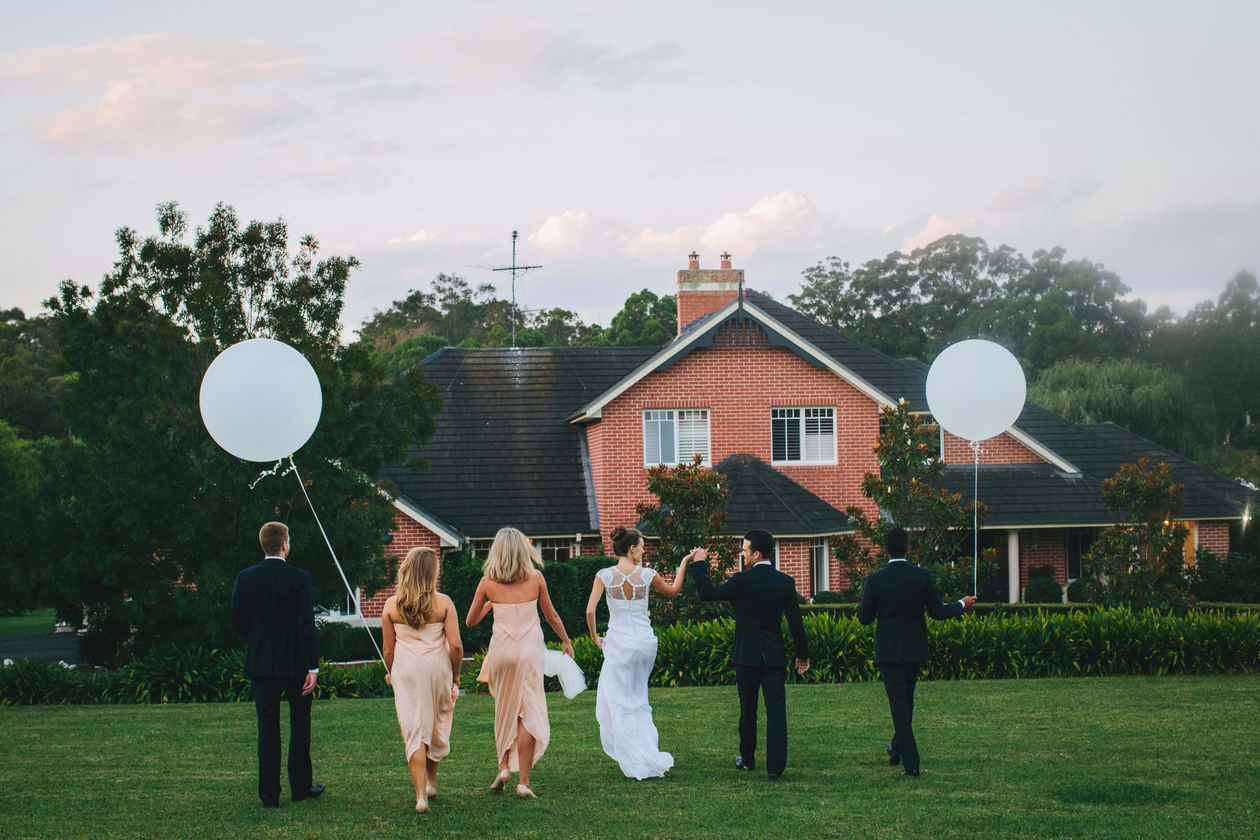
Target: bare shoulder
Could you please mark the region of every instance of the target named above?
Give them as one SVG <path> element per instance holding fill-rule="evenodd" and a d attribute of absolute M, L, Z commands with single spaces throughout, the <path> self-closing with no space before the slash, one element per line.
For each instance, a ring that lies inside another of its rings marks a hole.
<path fill-rule="evenodd" d="M 386 600 L 382 608 L 382 617 L 387 617 L 392 618 L 397 614 L 396 607 L 397 600 L 396 595 L 391 595 Z"/>

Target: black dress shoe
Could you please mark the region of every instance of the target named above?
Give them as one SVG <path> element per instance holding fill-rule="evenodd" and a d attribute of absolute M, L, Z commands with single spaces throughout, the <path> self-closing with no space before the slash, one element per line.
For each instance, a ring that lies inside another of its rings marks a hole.
<path fill-rule="evenodd" d="M 912 769 L 906 768 L 904 771 L 904 775 L 908 777 L 914 777 L 916 778 L 920 776 L 920 771 L 917 769 Z"/>
<path fill-rule="evenodd" d="M 278 808 L 279 804 L 278 800 L 274 801 L 262 800 L 262 806 L 266 808 Z"/>
<path fill-rule="evenodd" d="M 745 762 L 742 757 L 737 757 L 735 761 L 735 766 L 737 770 L 755 770 L 755 762 L 750 760 L 750 761 Z"/>
<path fill-rule="evenodd" d="M 778 782 L 781 778 L 783 774 L 779 773 L 777 774 L 768 774 L 768 782 Z"/>
<path fill-rule="evenodd" d="M 292 797 L 293 801 L 302 801 L 308 799 L 313 799 L 319 797 L 325 791 L 325 785 L 321 784 L 313 784 L 306 791 L 295 791 Z"/>
<path fill-rule="evenodd" d="M 889 764 L 893 766 L 899 765 L 901 761 L 901 756 L 899 752 L 894 749 L 891 740 L 886 747 L 886 751 L 889 757 Z"/>

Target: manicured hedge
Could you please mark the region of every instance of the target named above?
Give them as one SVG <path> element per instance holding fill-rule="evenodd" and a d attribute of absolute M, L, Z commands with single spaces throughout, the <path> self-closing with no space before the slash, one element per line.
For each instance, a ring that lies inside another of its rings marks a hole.
<path fill-rule="evenodd" d="M 1178 615 L 1156 611 L 1043 609 L 1038 612 L 977 615 L 954 621 L 930 622 L 931 656 L 921 675 L 928 679 L 975 679 L 1114 675 L 1260 673 L 1260 612 L 1213 609 Z M 251 700 L 240 651 L 186 650 L 154 653 L 113 673 L 22 662 L 0 668 L 0 704 L 154 703 Z M 651 679 L 652 686 L 688 686 L 730 684 L 735 680 L 728 661 L 734 621 L 718 620 L 658 627 L 658 657 Z M 802 679 L 789 672 L 795 682 L 846 682 L 876 679 L 872 631 L 841 610 L 811 613 L 804 618 L 811 648 L 812 670 Z M 320 698 L 384 697 L 390 695 L 380 663 L 346 668 L 322 666 L 317 694 Z M 575 657 L 594 688 L 603 654 L 584 636 L 575 640 Z M 474 682 L 483 653 L 465 665 L 462 683 L 466 690 L 485 690 Z"/>

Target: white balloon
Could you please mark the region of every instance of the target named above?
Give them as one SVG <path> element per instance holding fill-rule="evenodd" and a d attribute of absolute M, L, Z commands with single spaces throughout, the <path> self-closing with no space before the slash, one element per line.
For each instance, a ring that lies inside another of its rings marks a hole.
<path fill-rule="evenodd" d="M 1026 380 L 1018 360 L 1001 345 L 986 340 L 965 340 L 949 346 L 935 359 L 928 374 L 926 390 L 929 409 L 945 430 L 964 440 L 978 441 L 997 436 L 1011 427 L 1023 409 L 1026 397 Z"/>
<path fill-rule="evenodd" d="M 307 359 L 293 347 L 273 339 L 250 339 L 233 345 L 220 353 L 207 369 L 201 384 L 199 402 L 204 425 L 217 444 L 236 457 L 249 461 L 268 462 L 289 456 L 306 443 L 316 429 L 322 409 L 322 394 L 317 375 Z"/>

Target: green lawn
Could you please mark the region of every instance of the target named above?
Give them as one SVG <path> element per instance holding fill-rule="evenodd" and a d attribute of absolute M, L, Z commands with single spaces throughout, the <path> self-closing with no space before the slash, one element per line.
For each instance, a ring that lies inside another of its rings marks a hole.
<path fill-rule="evenodd" d="M 48 609 L 11 616 L 0 616 L 0 636 L 5 636 L 53 632 L 55 620 L 55 611 Z"/>
<path fill-rule="evenodd" d="M 626 781 L 599 749 L 592 691 L 571 702 L 550 694 L 553 741 L 535 774 L 536 803 L 484 792 L 495 771 L 490 698 L 463 697 L 457 707 L 452 756 L 442 763 L 440 795 L 430 816 L 416 816 L 391 700 L 325 700 L 314 707 L 315 771 L 329 789 L 322 799 L 264 811 L 255 798 L 254 718 L 251 704 L 220 705 L 0 708 L 0 807 L 7 837 L 619 837 L 934 837 L 1242 837 L 1260 834 L 1260 677 L 1173 677 L 921 683 L 916 699 L 924 775 L 913 781 L 887 765 L 882 746 L 890 730 L 882 687 L 875 684 L 789 686 L 789 771 L 778 785 L 734 769 L 736 707 L 734 687 L 654 690 L 652 698 L 663 747 L 675 753 L 676 767 L 665 780 Z"/>

